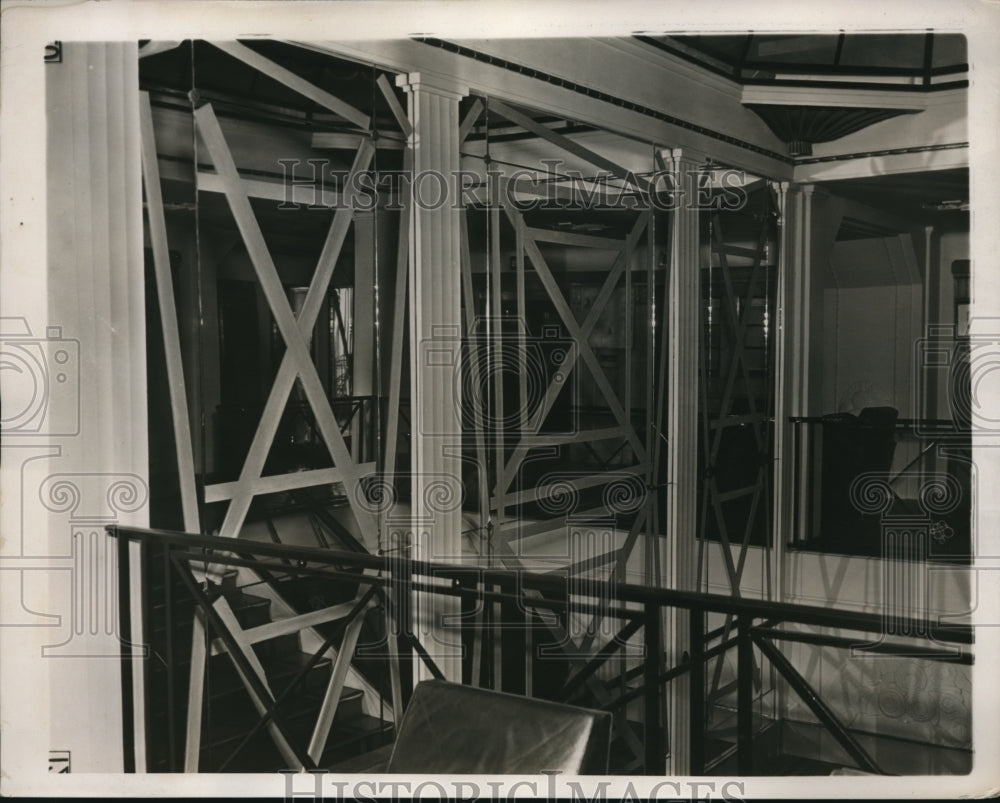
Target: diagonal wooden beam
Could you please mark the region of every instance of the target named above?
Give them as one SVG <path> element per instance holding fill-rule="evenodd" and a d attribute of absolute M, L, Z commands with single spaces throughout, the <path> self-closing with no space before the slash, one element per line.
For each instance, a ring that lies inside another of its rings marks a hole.
<path fill-rule="evenodd" d="M 536 272 L 546 289 L 554 306 L 562 319 L 570 335 L 577 343 L 578 354 L 587 366 L 594 380 L 618 422 L 626 430 L 625 434 L 638 460 L 643 463 L 646 459 L 646 451 L 631 425 L 630 419 L 623 409 L 586 337 L 565 300 L 538 247 L 530 236 L 525 234 L 525 250 L 535 267 Z"/>
<path fill-rule="evenodd" d="M 185 746 L 184 773 L 199 772 L 205 677 L 207 656 L 206 631 L 203 616 L 197 609 L 193 617 L 192 638 Z"/>
<path fill-rule="evenodd" d="M 760 280 L 761 268 L 765 252 L 768 227 L 766 217 L 760 228 L 754 260 L 746 293 L 747 300 L 739 319 L 739 327 L 737 337 L 740 349 L 740 367 L 744 385 L 747 390 L 750 419 L 758 450 L 762 451 L 764 447 L 764 439 L 758 419 L 756 405 L 752 394 L 749 370 L 745 347 L 745 338 L 752 307 L 751 303 L 757 284 Z"/>
<path fill-rule="evenodd" d="M 403 108 L 394 90 L 385 74 L 380 74 L 376 81 L 376 84 L 383 95 L 389 106 L 391 111 L 404 135 L 408 137 L 412 134 L 413 129 L 406 112 Z"/>
<path fill-rule="evenodd" d="M 516 295 L 518 330 L 518 353 L 519 357 L 518 372 L 519 408 L 520 412 L 519 421 L 520 434 L 522 438 L 527 430 L 528 420 L 527 367 L 527 333 L 526 283 L 524 252 L 524 234 L 525 226 L 523 217 L 517 217 L 515 225 L 515 243 Z M 506 474 L 506 465 L 504 470 Z"/>
<path fill-rule="evenodd" d="M 530 227 L 526 229 L 536 242 L 546 242 L 611 251 L 622 251 L 625 247 L 623 241 L 611 238 L 568 231 L 563 231 Z"/>
<path fill-rule="evenodd" d="M 720 405 L 720 416 L 724 416 L 729 412 L 733 399 L 738 371 L 746 388 L 751 420 L 755 421 L 757 413 L 751 390 L 751 386 L 746 358 L 744 338 L 749 319 L 750 305 L 753 290 L 756 284 L 766 237 L 766 221 L 758 237 L 757 256 L 752 269 L 748 285 L 747 296 L 748 301 L 741 314 L 737 313 L 735 300 L 736 294 L 733 286 L 720 223 L 717 214 L 713 231 L 714 244 L 720 263 L 725 289 L 726 304 L 729 315 L 724 317 L 729 325 L 733 350 L 726 375 L 726 382 Z M 715 434 L 711 455 L 712 462 L 716 459 L 721 443 L 722 433 L 719 429 Z M 758 449 L 763 448 L 763 441 L 759 426 L 754 422 L 753 430 Z"/>
<path fill-rule="evenodd" d="M 500 230 L 500 210 L 498 200 L 494 200 L 488 211 L 489 217 L 490 254 L 488 266 L 491 270 L 486 278 L 490 282 L 492 309 L 488 310 L 491 320 L 494 337 L 489 345 L 487 371 L 493 373 L 494 387 L 493 422 L 505 421 L 504 387 L 502 362 L 504 358 L 503 343 L 504 334 L 503 329 Z M 505 426 L 494 426 L 492 445 L 496 483 L 494 493 L 497 499 L 494 508 L 496 512 L 495 522 L 497 527 L 502 527 L 506 516 L 505 488 L 500 487 L 504 469 L 505 441 Z M 510 220 L 516 229 L 517 220 Z"/>
<path fill-rule="evenodd" d="M 306 629 L 342 618 L 351 612 L 354 607 L 354 602 L 345 602 L 285 618 L 276 618 L 270 622 L 249 628 L 243 631 L 244 638 L 251 644 L 257 644 L 283 635 L 296 634 Z M 225 652 L 225 644 L 219 639 L 215 639 L 210 647 L 212 656 Z"/>
<path fill-rule="evenodd" d="M 581 656 L 576 644 L 570 634 L 557 619 L 553 622 L 546 622 L 546 617 L 542 616 L 546 628 L 554 639 L 554 645 L 547 645 L 552 651 L 558 650 L 566 656 L 568 668 L 582 668 L 586 665 L 586 660 Z M 499 559 L 504 568 L 523 569 L 523 564 L 507 542 L 497 538 L 496 546 Z M 604 705 L 611 702 L 611 694 L 601 681 L 591 676 L 584 681 L 587 688 L 599 705 Z M 644 749 L 638 738 L 629 728 L 624 728 L 621 735 L 634 756 L 643 756 Z M 524 589 L 524 595 L 527 600 L 542 598 L 542 593 L 534 589 Z M 495 656 L 499 659 L 499 653 L 495 651 Z"/>
<path fill-rule="evenodd" d="M 370 127 L 370 117 L 358 109 L 310 83 L 294 73 L 239 42 L 211 42 L 214 46 L 271 78 L 365 130 Z"/>
<path fill-rule="evenodd" d="M 173 286 L 150 99 L 148 92 L 140 92 L 140 130 L 142 166 L 158 300 L 166 362 L 167 379 L 172 419 L 184 528 L 189 533 L 201 533 L 195 478 L 195 471 L 182 356 Z"/>
<path fill-rule="evenodd" d="M 467 215 L 463 213 L 461 217 L 460 234 L 460 264 L 464 302 L 465 323 L 468 348 L 475 350 L 469 361 L 472 387 L 477 388 L 481 387 L 481 379 L 478 341 L 475 336 L 475 296 L 473 288 L 471 272 L 471 257 Z M 487 461 L 482 410 L 477 403 L 473 410 L 473 423 L 476 451 L 476 467 L 479 498 L 480 529 L 486 528 L 489 516 L 489 493 L 487 471 Z"/>
<path fill-rule="evenodd" d="M 218 620 L 229 633 L 220 635 L 228 635 L 235 649 L 253 672 L 253 677 L 246 675 L 240 662 L 233 653 L 229 652 L 232 662 L 258 713 L 262 716 L 266 715 L 269 708 L 273 710 L 275 700 L 267 680 L 264 669 L 252 647 L 242 636 L 242 629 L 225 597 L 220 597 L 209 606 L 214 610 Z M 303 765 L 281 726 L 271 717 L 266 726 L 276 747 L 289 767 L 299 768 Z"/>
<path fill-rule="evenodd" d="M 630 183 L 644 193 L 648 193 L 650 188 L 649 183 L 617 164 L 564 135 L 555 132 L 519 111 L 498 101 L 490 99 L 490 109 L 503 117 L 549 142 L 585 160 L 591 164 L 610 173 L 615 177 Z"/>
<path fill-rule="evenodd" d="M 756 521 L 757 511 L 762 493 L 766 494 L 767 483 L 766 478 L 765 464 L 758 467 L 758 474 L 753 487 L 753 497 L 751 501 L 750 509 L 747 515 L 736 570 L 738 581 L 741 583 L 749 547 L 749 541 Z"/>
<path fill-rule="evenodd" d="M 368 606 L 364 606 L 347 625 L 318 714 L 307 752 L 312 760 L 318 763 L 325 748 L 344 687 L 351 661 L 365 620 L 365 616 Z"/>
<path fill-rule="evenodd" d="M 594 301 L 591 309 L 580 328 L 581 338 L 589 338 L 591 332 L 612 295 L 622 273 L 627 267 L 626 252 L 634 247 L 639 237 L 648 224 L 649 216 L 644 212 L 637 220 L 626 240 L 625 246 L 619 253 Z M 566 360 L 558 367 L 563 377 L 563 381 L 550 383 L 541 402 L 527 425 L 527 432 L 532 433 L 537 431 L 550 413 L 555 401 L 575 367 L 576 361 L 571 358 L 572 354 L 567 354 Z M 507 461 L 501 481 L 505 490 L 509 487 L 526 455 L 533 446 L 529 436 L 522 439 Z M 521 216 L 507 211 L 508 216 L 514 221 L 523 220 Z M 521 239 L 522 243 L 528 238 L 522 225 Z"/>
<path fill-rule="evenodd" d="M 620 583 L 625 583 L 627 562 L 635 546 L 639 535 L 643 528 L 649 529 L 651 504 L 644 504 L 634 519 L 623 545 L 616 553 L 615 564 L 608 579 Z M 589 651 L 592 647 L 603 619 L 603 613 L 599 611 L 594 614 L 591 624 L 587 630 L 587 634 L 581 642 L 581 651 Z"/>
<path fill-rule="evenodd" d="M 362 508 L 358 487 L 359 469 L 352 461 L 310 354 L 306 339 L 312 331 L 351 221 L 354 186 L 353 177 L 367 168 L 375 149 L 367 142 L 360 148 L 345 186 L 345 206 L 337 210 L 298 320 L 292 311 L 219 125 L 211 106 L 206 104 L 194 112 L 197 125 L 225 189 L 226 197 L 279 330 L 286 344 L 286 349 L 239 480 L 239 490 L 234 495 L 220 532 L 225 537 L 236 537 L 254 496 L 254 486 L 259 480 L 285 404 L 297 377 L 300 381 L 335 466 L 341 471 L 349 502 L 369 545 L 374 545 L 377 535 L 371 514 Z"/>
<path fill-rule="evenodd" d="M 181 41 L 149 41 L 138 48 L 138 58 L 142 58 L 176 49 L 184 42 Z"/>
<path fill-rule="evenodd" d="M 483 110 L 484 106 L 482 99 L 476 98 L 473 102 L 465 116 L 460 123 L 459 132 L 459 144 L 464 143 Z"/>
<path fill-rule="evenodd" d="M 604 473 L 581 474 L 580 476 L 563 478 L 561 475 L 558 480 L 558 486 L 571 486 L 578 490 L 611 483 L 619 479 L 624 475 L 632 476 L 645 474 L 646 468 L 642 463 Z M 510 494 L 508 504 L 513 505 L 519 505 L 534 501 L 540 498 L 546 498 L 551 492 L 548 485 L 541 485 Z"/>

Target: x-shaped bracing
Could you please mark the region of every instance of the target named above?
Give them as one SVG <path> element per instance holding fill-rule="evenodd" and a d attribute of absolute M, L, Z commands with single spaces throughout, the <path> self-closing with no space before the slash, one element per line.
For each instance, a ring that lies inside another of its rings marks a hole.
<path fill-rule="evenodd" d="M 355 176 L 368 169 L 375 149 L 369 139 L 362 139 L 349 175 L 343 186 L 341 205 L 336 211 L 301 311 L 296 317 L 285 294 L 275 266 L 212 107 L 208 103 L 194 112 L 199 132 L 220 178 L 228 202 L 286 349 L 238 480 L 234 483 L 206 488 L 206 501 L 232 499 L 219 534 L 224 537 L 238 536 L 254 495 L 270 486 L 262 480 L 262 472 L 285 406 L 298 377 L 335 468 L 318 472 L 303 472 L 301 481 L 290 478 L 281 485 L 282 489 L 341 481 L 344 485 L 350 505 L 370 548 L 377 539 L 376 524 L 370 513 L 362 508 L 358 485 L 361 476 L 374 472 L 374 464 L 357 465 L 353 462 L 310 354 L 307 342 L 328 291 L 335 267 L 353 216 L 352 203 L 357 192 Z"/>
<path fill-rule="evenodd" d="M 628 413 L 624 410 L 589 343 L 590 334 L 611 297 L 623 271 L 630 268 L 626 260 L 648 223 L 648 213 L 641 213 L 630 232 L 583 323 L 579 323 L 565 299 L 543 256 L 531 231 L 525 227 L 518 212 L 505 207 L 505 212 L 515 228 L 522 224 L 524 250 L 535 267 L 538 276 L 571 337 L 577 345 L 576 360 L 572 352 L 567 352 L 567 358 L 547 388 L 541 402 L 528 424 L 528 433 L 538 432 L 579 359 L 587 366 L 616 419 L 622 435 L 627 439 L 639 463 L 646 462 L 646 449 L 633 429 Z M 529 434 L 523 437 L 504 467 L 501 477 L 497 478 L 497 496 L 507 491 L 527 453 L 534 445 L 535 436 Z"/>
<path fill-rule="evenodd" d="M 764 454 L 766 433 L 762 426 L 765 413 L 758 413 L 754 399 L 747 361 L 745 341 L 754 290 L 759 282 L 768 228 L 766 218 L 762 223 L 755 250 L 752 254 L 753 262 L 746 292 L 748 302 L 739 312 L 728 259 L 728 249 L 716 213 L 712 233 L 712 250 L 719 258 L 725 293 L 725 312 L 723 316 L 730 334 L 732 348 L 718 415 L 711 438 L 708 434 L 712 424 L 709 417 L 705 363 L 707 346 L 703 350 L 700 369 L 703 416 L 703 434 L 707 465 L 713 466 L 717 458 L 735 396 L 736 382 L 740 378 L 746 391 L 749 414 L 739 418 L 739 423 L 751 424 L 758 454 Z M 703 502 L 703 531 L 707 524 L 707 507 L 710 503 L 720 538 L 720 547 L 732 595 L 738 597 L 749 548 L 749 542 L 762 498 L 767 494 L 769 465 L 761 460 L 753 485 L 725 493 L 720 491 L 713 472 L 707 476 Z M 734 561 L 733 546 L 728 534 L 722 504 L 732 498 L 753 494 L 741 541 L 738 558 Z M 722 659 L 720 655 L 713 674 L 712 693 L 718 689 L 721 677 Z M 727 615 L 722 636 L 723 641 L 728 639 L 733 617 Z M 699 576 L 701 572 L 702 557 L 699 553 Z"/>

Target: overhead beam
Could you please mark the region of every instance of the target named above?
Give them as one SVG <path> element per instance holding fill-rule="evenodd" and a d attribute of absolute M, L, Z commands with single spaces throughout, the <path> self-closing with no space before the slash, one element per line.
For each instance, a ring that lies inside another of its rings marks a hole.
<path fill-rule="evenodd" d="M 667 144 L 711 156 L 720 163 L 736 165 L 762 176 L 789 179 L 793 166 L 777 152 L 782 143 L 740 101 L 739 86 L 701 71 L 679 58 L 657 59 L 651 64 L 649 49 L 628 41 L 590 40 L 586 43 L 602 66 L 601 78 L 578 79 L 581 83 L 609 94 L 616 90 L 627 103 L 642 101 L 634 88 L 621 95 L 621 82 L 615 90 L 609 76 L 634 75 L 668 88 L 668 94 L 679 94 L 673 87 L 691 85 L 685 81 L 696 80 L 699 93 L 713 97 L 713 105 L 696 110 L 688 104 L 688 112 L 678 113 L 678 119 L 656 117 L 641 107 L 631 108 L 539 77 L 514 71 L 501 64 L 471 59 L 418 41 L 358 40 L 317 43 L 299 42 L 302 46 L 406 72 L 421 69 L 439 74 L 460 74 L 475 95 L 497 99 L 519 104 L 530 98 L 533 105 L 555 115 L 612 131 L 641 143 Z M 477 42 L 481 51 L 510 51 L 507 42 Z M 559 59 L 570 51 L 571 40 L 566 40 L 565 47 L 549 48 L 545 60 Z M 737 138 L 732 138 L 734 122 L 738 128 Z"/>
<path fill-rule="evenodd" d="M 624 249 L 624 243 L 620 240 L 568 231 L 563 231 L 535 228 L 526 228 L 526 233 L 530 234 L 536 241 L 556 243 L 566 245 L 613 251 L 620 251 Z"/>
<path fill-rule="evenodd" d="M 370 117 L 358 109 L 310 83 L 294 73 L 239 42 L 211 42 L 214 46 L 309 99 L 349 121 L 366 131 L 370 125 Z"/>
<path fill-rule="evenodd" d="M 243 177 L 242 182 L 244 193 L 250 198 L 316 207 L 339 208 L 343 196 L 338 192 L 327 189 L 320 184 L 311 186 L 279 180 L 254 179 Z M 200 170 L 197 174 L 197 190 L 205 192 L 225 194 L 225 186 L 218 174 Z"/>
<path fill-rule="evenodd" d="M 312 135 L 311 146 L 318 149 L 345 149 L 356 150 L 360 145 L 362 139 L 369 139 L 368 135 L 343 132 L 317 132 Z M 403 150 L 406 146 L 406 141 L 394 132 L 384 132 L 380 131 L 374 141 L 376 148 L 383 150 Z"/>
<path fill-rule="evenodd" d="M 632 184 L 645 193 L 650 191 L 649 183 L 617 164 L 562 134 L 555 132 L 512 107 L 495 100 L 490 103 L 490 108 L 512 122 L 533 133 L 537 136 L 579 157 L 622 180 Z"/>

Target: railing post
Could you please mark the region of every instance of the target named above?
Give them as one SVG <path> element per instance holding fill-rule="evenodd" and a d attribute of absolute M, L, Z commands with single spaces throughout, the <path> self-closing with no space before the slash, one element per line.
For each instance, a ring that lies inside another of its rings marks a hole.
<path fill-rule="evenodd" d="M 135 691 L 133 683 L 131 593 L 129 550 L 130 540 L 124 536 L 116 533 L 118 574 L 119 624 L 121 657 L 122 719 L 123 749 L 123 772 L 134 773 L 136 769 L 135 710 Z"/>
<path fill-rule="evenodd" d="M 689 774 L 694 775 L 703 775 L 705 767 L 705 682 L 704 647 L 704 622 L 705 612 L 697 607 L 689 610 L 689 639 L 690 682 L 689 695 L 690 707 L 689 722 L 690 734 L 689 755 L 690 763 Z"/>
<path fill-rule="evenodd" d="M 660 607 L 652 602 L 646 602 L 643 609 L 645 650 L 644 661 L 645 714 L 644 721 L 645 767 L 644 774 L 652 776 L 666 774 L 666 761 L 663 729 L 660 721 L 661 703 L 661 685 L 659 680 L 660 660 L 663 651 L 660 627 Z"/>
<path fill-rule="evenodd" d="M 150 610 L 152 606 L 150 601 L 152 572 L 151 565 L 151 547 L 145 539 L 136 539 L 138 544 L 139 562 L 138 573 L 140 616 L 141 620 L 139 630 L 142 637 L 144 651 L 148 650 L 151 639 L 152 628 L 150 620 Z M 141 740 L 146 753 L 144 763 L 148 771 L 150 758 L 152 754 L 151 746 L 154 742 L 154 735 L 150 686 L 151 681 L 150 660 L 143 660 L 141 672 L 142 684 L 142 696 L 144 732 Z M 122 537 L 119 531 L 118 538 Z"/>
<path fill-rule="evenodd" d="M 753 652 L 753 646 L 750 630 L 753 618 L 745 614 L 738 617 L 737 653 L 737 762 L 739 775 L 753 775 Z"/>
<path fill-rule="evenodd" d="M 406 548 L 389 553 L 387 560 L 390 576 L 387 604 L 388 622 L 388 644 L 390 659 L 395 661 L 398 668 L 398 678 L 392 685 L 399 684 L 400 699 L 393 701 L 394 711 L 398 717 L 408 704 L 414 684 L 413 652 L 407 637 L 413 633 L 412 618 L 412 563 Z"/>
<path fill-rule="evenodd" d="M 461 629 L 462 659 L 462 670 L 461 681 L 463 685 L 478 686 L 479 679 L 475 676 L 478 663 L 475 659 L 475 652 L 477 644 L 476 631 L 479 601 L 478 595 L 465 593 L 460 597 L 461 611 L 460 625 Z M 474 579 L 471 583 L 463 577 L 455 581 L 456 585 L 467 591 L 474 590 L 478 587 Z"/>
<path fill-rule="evenodd" d="M 525 630 L 523 626 L 523 612 L 517 600 L 506 599 L 500 603 L 500 641 L 502 661 L 502 670 L 501 691 L 522 695 L 525 693 L 525 657 L 526 651 Z M 510 597 L 517 597 L 520 591 L 520 582 L 516 579 L 503 581 L 500 588 L 504 594 Z"/>
<path fill-rule="evenodd" d="M 164 587 L 165 645 L 167 716 L 167 772 L 178 772 L 177 757 L 177 724 L 176 679 L 175 667 L 176 659 L 173 641 L 174 635 L 174 610 L 172 566 L 170 555 L 172 548 L 169 544 L 164 544 L 163 579 Z"/>

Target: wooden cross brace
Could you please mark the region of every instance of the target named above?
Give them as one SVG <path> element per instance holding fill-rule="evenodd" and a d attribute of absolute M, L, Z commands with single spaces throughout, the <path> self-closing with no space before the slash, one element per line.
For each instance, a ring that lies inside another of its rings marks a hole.
<path fill-rule="evenodd" d="M 325 482 L 342 481 L 350 504 L 369 547 L 373 547 L 377 539 L 376 524 L 370 513 L 361 506 L 358 484 L 360 477 L 375 470 L 373 464 L 355 465 L 345 444 L 335 417 L 310 354 L 307 341 L 317 319 L 353 216 L 352 203 L 357 192 L 355 177 L 368 168 L 375 150 L 367 138 L 361 143 L 344 187 L 342 206 L 336 211 L 303 306 L 297 318 L 292 310 L 215 114 L 209 103 L 194 111 L 197 127 L 219 176 L 226 197 L 286 349 L 238 481 L 225 491 L 232 500 L 220 531 L 222 537 L 237 537 L 253 498 L 263 484 L 262 471 L 295 380 L 299 379 L 335 466 L 334 471 L 324 475 Z M 216 499 L 220 498 L 218 487 L 206 487 L 206 499 L 214 490 Z M 309 478 L 305 481 L 312 484 L 316 478 Z"/>
<path fill-rule="evenodd" d="M 643 213 L 639 217 L 617 257 L 583 324 L 578 323 L 550 271 L 530 230 L 523 230 L 523 240 L 525 253 L 535 266 L 536 272 L 569 333 L 576 343 L 578 356 L 586 364 L 640 463 L 646 460 L 645 448 L 636 434 L 627 413 L 622 407 L 589 343 L 589 336 L 611 296 L 623 271 L 629 268 L 625 256 L 632 249 L 648 222 L 648 213 Z M 575 365 L 575 361 L 566 360 L 560 368 L 561 379 L 553 379 L 529 424 L 529 431 L 536 430 L 544 421 Z M 525 456 L 532 446 L 532 436 L 528 435 L 518 444 L 498 480 L 497 491 L 506 492 Z M 506 214 L 516 228 L 523 228 L 520 213 L 505 207 Z"/>

